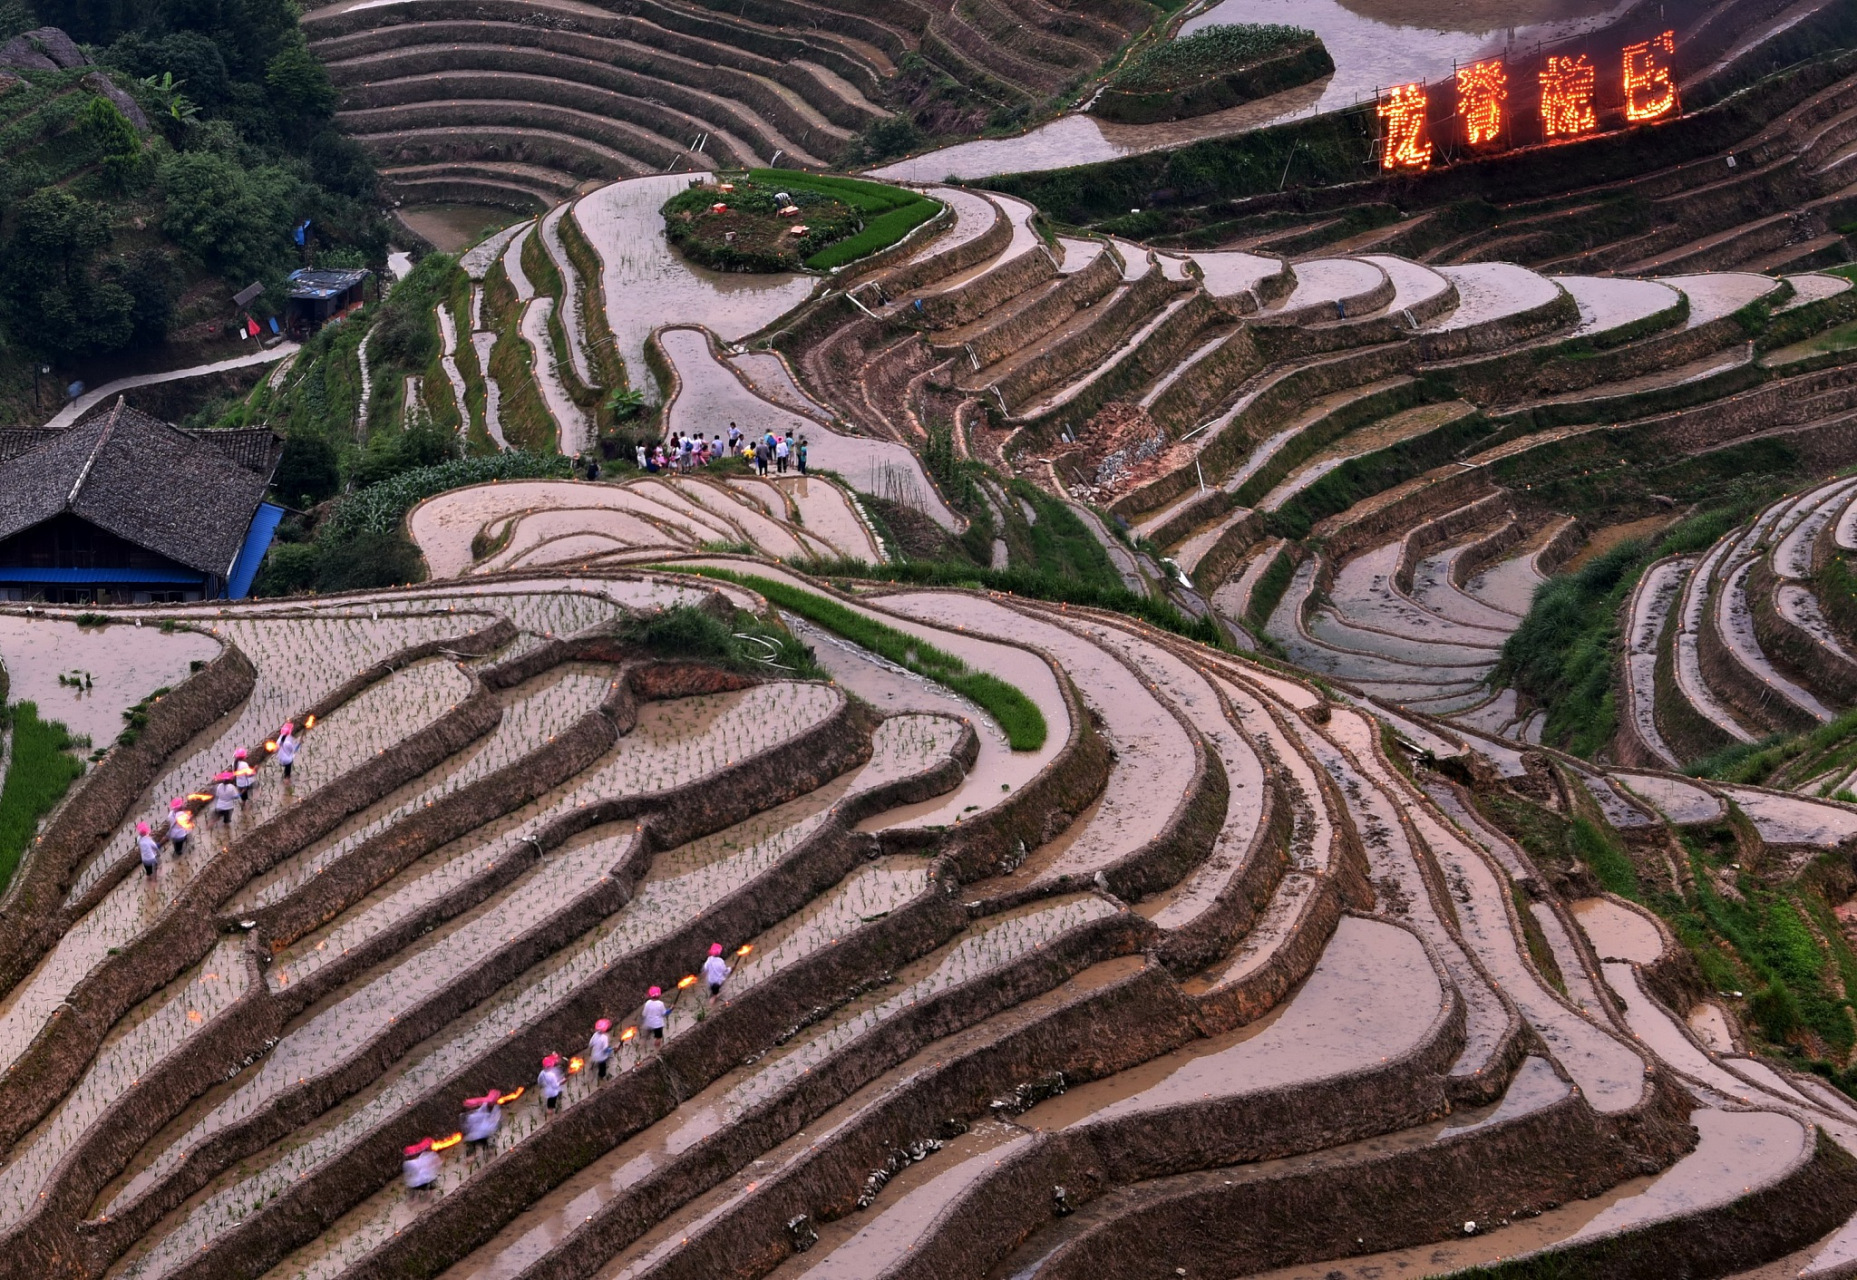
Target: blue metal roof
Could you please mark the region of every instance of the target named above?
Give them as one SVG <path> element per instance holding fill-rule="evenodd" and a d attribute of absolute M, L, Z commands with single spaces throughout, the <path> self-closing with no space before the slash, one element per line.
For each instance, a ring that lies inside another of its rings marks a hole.
<path fill-rule="evenodd" d="M 248 595 L 256 574 L 275 532 L 285 513 L 282 507 L 266 502 L 260 504 L 231 570 L 227 590 L 230 599 L 242 599 Z"/>
<path fill-rule="evenodd" d="M 49 583 L 83 585 L 181 585 L 200 586 L 204 575 L 184 571 L 119 568 L 104 568 L 96 569 L 0 567 L 0 583 Z"/>

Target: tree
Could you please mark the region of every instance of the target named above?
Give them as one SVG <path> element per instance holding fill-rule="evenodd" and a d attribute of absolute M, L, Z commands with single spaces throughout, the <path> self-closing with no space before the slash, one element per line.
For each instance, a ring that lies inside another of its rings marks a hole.
<path fill-rule="evenodd" d="M 132 299 L 131 316 L 135 343 L 139 345 L 157 345 L 165 340 L 172 322 L 175 294 L 178 284 L 178 271 L 170 257 L 157 249 L 150 248 L 138 251 L 110 264 L 108 278 L 127 292 Z"/>
<path fill-rule="evenodd" d="M 287 439 L 273 482 L 274 491 L 285 504 L 307 508 L 334 495 L 341 484 L 336 451 L 327 439 L 312 435 L 293 435 Z"/>
<path fill-rule="evenodd" d="M 98 276 L 97 260 L 112 238 L 107 214 L 100 208 L 80 201 L 62 188 L 46 188 L 20 202 L 14 218 L 14 232 L 0 252 L 0 290 L 13 334 L 23 343 L 50 356 L 74 356 L 114 350 L 126 345 L 135 334 L 135 298 L 121 285 Z"/>
<path fill-rule="evenodd" d="M 105 180 L 112 190 L 119 192 L 128 190 L 139 182 L 144 172 L 142 140 L 135 127 L 110 100 L 95 96 L 78 115 L 76 127 L 78 133 L 99 158 Z"/>
<path fill-rule="evenodd" d="M 197 255 L 208 267 L 230 278 L 251 279 L 276 270 L 287 251 L 297 198 L 296 181 L 283 169 L 267 165 L 246 170 L 227 157 L 208 152 L 185 152 L 167 156 L 160 176 L 166 201 L 161 230 L 178 244 Z"/>
<path fill-rule="evenodd" d="M 288 131 L 301 135 L 313 134 L 317 127 L 333 116 L 337 95 L 322 64 L 308 49 L 301 35 L 297 33 L 266 65 L 265 82 L 271 91 L 273 107 Z"/>

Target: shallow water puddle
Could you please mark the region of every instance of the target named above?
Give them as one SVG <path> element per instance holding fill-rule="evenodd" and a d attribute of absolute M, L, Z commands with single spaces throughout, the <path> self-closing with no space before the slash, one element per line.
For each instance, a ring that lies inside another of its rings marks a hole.
<path fill-rule="evenodd" d="M 125 727 L 124 712 L 158 689 L 182 685 L 196 665 L 213 661 L 222 649 L 219 641 L 193 630 L 160 631 L 157 627 L 79 627 L 75 622 L 41 616 L 0 613 L 0 659 L 9 681 L 7 701 L 36 703 L 42 720 L 62 721 L 73 734 L 88 738 L 95 747 L 108 747 Z"/>

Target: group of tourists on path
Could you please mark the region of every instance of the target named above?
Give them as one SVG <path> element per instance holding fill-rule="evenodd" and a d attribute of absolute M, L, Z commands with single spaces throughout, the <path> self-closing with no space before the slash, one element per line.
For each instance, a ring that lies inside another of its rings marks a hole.
<path fill-rule="evenodd" d="M 746 436 L 735 422 L 730 422 L 726 442 L 719 432 L 706 440 L 700 433 L 685 436 L 673 431 L 665 442 L 650 448 L 641 443 L 636 446 L 636 461 L 639 469 L 653 474 L 666 471 L 686 473 L 724 459 L 738 457 L 749 463 L 763 476 L 771 471 L 785 475 L 792 467 L 800 476 L 808 473 L 809 443 L 805 436 L 796 439 L 791 429 L 782 435 L 770 430 L 758 437 Z"/>
<path fill-rule="evenodd" d="M 443 1139 L 424 1138 L 403 1148 L 403 1182 L 410 1191 L 429 1190 L 437 1184 L 442 1172 L 441 1152 L 461 1142 L 467 1155 L 487 1152 L 502 1122 L 504 1107 L 520 1099 L 527 1090 L 521 1087 L 506 1093 L 499 1087 L 464 1101 L 457 1132 Z M 620 1044 L 636 1039 L 654 1049 L 661 1048 L 669 1018 L 683 991 L 701 982 L 707 985 L 710 1002 L 718 1000 L 731 973 L 722 944 L 713 942 L 698 974 L 688 976 L 679 983 L 677 992 L 667 1003 L 661 986 L 649 986 L 635 1026 L 627 1027 L 619 1036 Z M 556 1112 L 568 1078 L 591 1064 L 599 1082 L 607 1079 L 616 1054 L 610 1018 L 596 1019 L 583 1057 L 565 1058 L 553 1050 L 544 1055 L 535 1084 L 546 1112 Z M 750 948 L 743 946 L 736 955 L 746 955 Z"/>
<path fill-rule="evenodd" d="M 248 806 L 258 776 L 246 747 L 235 749 L 230 768 L 215 775 L 207 792 L 172 799 L 169 803 L 166 836 L 173 858 L 178 861 L 186 852 L 196 821 L 194 803 L 208 804 L 222 827 L 230 828 L 234 812 Z M 274 755 L 288 785 L 300 745 L 294 721 L 283 723 L 276 737 L 265 744 L 266 754 Z M 160 859 L 159 843 L 148 820 L 136 823 L 136 848 L 146 876 L 153 877 Z"/>

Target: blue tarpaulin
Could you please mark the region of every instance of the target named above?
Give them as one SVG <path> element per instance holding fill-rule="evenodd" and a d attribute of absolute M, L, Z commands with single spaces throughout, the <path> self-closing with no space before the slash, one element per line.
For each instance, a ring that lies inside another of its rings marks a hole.
<path fill-rule="evenodd" d="M 230 599 L 241 599 L 247 596 L 262 560 L 285 513 L 282 507 L 267 502 L 260 504 L 230 573 L 227 594 Z"/>

